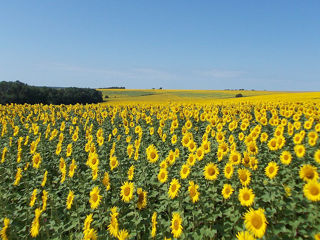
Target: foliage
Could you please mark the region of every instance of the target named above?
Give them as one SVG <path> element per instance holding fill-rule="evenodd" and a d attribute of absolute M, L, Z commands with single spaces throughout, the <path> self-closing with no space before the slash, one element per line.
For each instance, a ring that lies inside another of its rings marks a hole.
<path fill-rule="evenodd" d="M 30 86 L 26 84 L 22 83 L 18 81 L 14 82 L 4 82 L 0 82 L 0 104 L 14 103 L 21 104 L 27 103 L 32 104 L 42 103 L 43 104 L 77 104 L 75 103 L 86 104 L 97 103 L 102 102 L 102 92 L 93 89 L 79 88 L 60 88 L 40 87 Z"/>

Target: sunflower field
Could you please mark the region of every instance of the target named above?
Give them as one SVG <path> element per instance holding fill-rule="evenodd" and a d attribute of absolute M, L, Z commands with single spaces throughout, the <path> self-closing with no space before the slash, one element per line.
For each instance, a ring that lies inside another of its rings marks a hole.
<path fill-rule="evenodd" d="M 320 102 L 268 98 L 268 101 L 253 101 L 246 100 L 191 103 L 183 102 L 166 104 L 156 103 L 122 103 L 86 105 L 0 105 L 0 239 L 164 239 L 320 239 L 320 185 L 319 178 L 320 156 Z"/>

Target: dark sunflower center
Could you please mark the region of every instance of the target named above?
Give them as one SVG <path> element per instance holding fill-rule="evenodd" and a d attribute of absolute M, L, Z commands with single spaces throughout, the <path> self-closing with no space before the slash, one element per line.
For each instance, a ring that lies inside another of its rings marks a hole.
<path fill-rule="evenodd" d="M 173 184 L 171 190 L 173 191 L 171 192 L 175 192 L 177 188 L 176 184 Z"/>
<path fill-rule="evenodd" d="M 124 190 L 124 195 L 127 196 L 130 194 L 130 188 L 128 187 L 127 186 Z"/>
<path fill-rule="evenodd" d="M 240 178 L 242 181 L 246 181 L 247 179 L 247 175 L 245 174 L 241 174 Z"/>
<path fill-rule="evenodd" d="M 141 192 L 138 196 L 138 202 L 141 203 L 143 202 L 144 198 L 143 192 L 142 194 Z"/>
<path fill-rule="evenodd" d="M 211 167 L 211 168 L 208 169 L 208 173 L 211 177 L 212 176 L 215 174 L 215 169 Z"/>
<path fill-rule="evenodd" d="M 92 198 L 93 202 L 96 202 L 98 200 L 98 196 L 95 192 L 95 194 L 93 194 Z"/>
<path fill-rule="evenodd" d="M 193 198 L 196 194 L 195 188 L 193 187 L 191 187 L 190 192 L 190 196 Z"/>
<path fill-rule="evenodd" d="M 179 221 L 178 220 L 174 220 L 174 229 L 177 230 L 179 229 Z"/>
<path fill-rule="evenodd" d="M 313 179 L 314 177 L 314 172 L 310 169 L 308 169 L 306 173 L 307 174 L 305 174 L 308 179 Z"/>
<path fill-rule="evenodd" d="M 245 194 L 244 192 L 243 198 L 246 202 L 247 201 L 250 199 L 250 194 L 246 192 Z"/>
<path fill-rule="evenodd" d="M 319 188 L 315 187 L 317 186 L 312 186 L 310 189 L 310 191 L 311 195 L 315 196 L 319 195 L 320 191 Z"/>
<path fill-rule="evenodd" d="M 274 171 L 274 167 L 272 165 L 269 169 L 269 172 L 271 175 Z"/>
<path fill-rule="evenodd" d="M 260 229 L 263 223 L 262 224 L 262 220 L 260 216 L 256 215 L 255 214 L 252 218 L 251 222 L 254 228 L 259 229 Z"/>

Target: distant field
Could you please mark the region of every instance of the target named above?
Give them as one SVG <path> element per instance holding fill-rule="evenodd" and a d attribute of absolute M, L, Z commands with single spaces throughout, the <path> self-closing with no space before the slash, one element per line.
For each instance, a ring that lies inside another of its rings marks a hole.
<path fill-rule="evenodd" d="M 286 92 L 259 91 L 249 91 L 223 90 L 142 90 L 120 89 L 97 89 L 102 91 L 104 99 L 108 102 L 139 101 L 146 102 L 150 102 L 183 101 L 192 101 L 222 99 L 230 99 L 235 98 L 236 95 L 240 93 L 245 97 L 249 97 L 266 95 L 277 94 L 282 94 Z M 110 97 L 106 99 L 105 96 Z"/>

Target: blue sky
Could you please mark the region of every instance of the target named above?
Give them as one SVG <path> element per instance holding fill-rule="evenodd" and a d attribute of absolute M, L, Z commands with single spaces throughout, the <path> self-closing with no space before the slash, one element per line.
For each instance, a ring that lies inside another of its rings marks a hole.
<path fill-rule="evenodd" d="M 232 89 L 289 90 L 320 91 L 320 1 L 297 1 L 293 0 L 259 1 L 167 0 L 158 1 L 154 0 L 118 1 L 97 0 L 83 1 L 79 0 L 25 1 L 1 1 L 0 14 L 0 81 L 13 81 L 18 80 L 32 85 L 94 87 L 124 86 L 128 88 L 146 89 L 162 87 L 166 89 Z"/>

